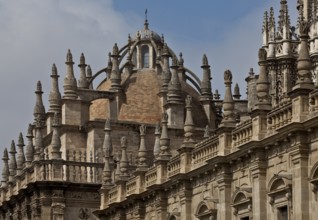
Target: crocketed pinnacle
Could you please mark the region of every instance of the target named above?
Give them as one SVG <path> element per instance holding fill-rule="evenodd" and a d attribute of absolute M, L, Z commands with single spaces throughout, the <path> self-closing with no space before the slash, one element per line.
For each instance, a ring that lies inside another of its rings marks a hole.
<path fill-rule="evenodd" d="M 25 160 L 24 147 L 25 146 L 22 133 L 20 132 L 18 140 L 18 145 L 17 143 L 18 148 L 17 161 L 17 166 L 18 174 L 20 174 L 22 169 L 24 168 L 26 158 Z"/>
<path fill-rule="evenodd" d="M 171 74 L 169 64 L 169 56 L 170 58 L 168 47 L 166 43 L 165 43 L 163 47 L 162 54 L 163 63 L 162 74 L 162 86 L 161 91 L 163 92 L 167 92 L 168 90 L 168 86 L 171 78 Z"/>
<path fill-rule="evenodd" d="M 309 55 L 308 44 L 309 34 L 308 36 L 309 28 L 309 22 L 305 21 L 303 16 L 301 12 L 300 14 L 299 19 L 299 24 L 300 44 L 299 55 L 297 61 L 297 77 L 296 86 L 293 88 L 300 88 L 313 89 L 313 85 L 311 73 L 312 67 L 312 63 Z"/>
<path fill-rule="evenodd" d="M 123 177 L 127 177 L 129 176 L 128 173 L 129 164 L 127 152 L 127 139 L 124 135 L 121 139 L 121 152 L 120 167 L 120 172 L 121 172 L 120 176 Z"/>
<path fill-rule="evenodd" d="M 200 99 L 201 101 L 212 100 L 213 98 L 211 90 L 211 74 L 210 65 L 208 64 L 208 60 L 206 55 L 204 53 L 202 60 L 202 64 L 201 68 L 203 69 L 203 77 L 201 83 L 201 94 Z"/>
<path fill-rule="evenodd" d="M 239 100 L 241 96 L 240 91 L 240 89 L 238 83 L 236 83 L 234 88 L 234 92 L 233 96 L 235 100 Z"/>
<path fill-rule="evenodd" d="M 52 154 L 52 159 L 61 159 L 61 154 L 60 147 L 61 149 L 60 131 L 60 116 L 61 118 L 60 113 L 55 112 L 53 119 L 52 130 L 53 130 L 51 144 L 52 149 L 51 156 Z"/>
<path fill-rule="evenodd" d="M 146 126 L 145 125 L 141 125 L 139 129 L 140 131 L 140 144 L 138 152 L 138 168 L 147 168 L 147 151 L 146 147 L 145 142 Z"/>
<path fill-rule="evenodd" d="M 187 95 L 186 100 L 186 116 L 184 126 L 184 137 L 183 146 L 187 147 L 188 144 L 193 144 L 195 143 L 194 138 L 194 124 L 192 114 L 192 97 L 189 95 Z M 194 147 L 194 144 L 193 146 L 190 147 Z"/>
<path fill-rule="evenodd" d="M 222 121 L 221 120 L 221 125 L 225 125 L 225 123 L 230 122 L 228 123 L 233 123 L 235 122 L 234 117 L 234 111 L 233 113 L 234 107 L 234 103 L 232 95 L 231 87 L 232 81 L 232 74 L 230 70 L 226 70 L 224 73 L 225 92 L 225 94 L 223 102 L 223 113 L 224 117 Z"/>
<path fill-rule="evenodd" d="M 57 70 L 56 65 L 54 64 L 52 65 L 51 84 L 51 88 L 49 96 L 49 102 L 50 104 L 48 112 L 52 112 L 50 113 L 56 112 L 60 112 L 61 110 L 61 94 L 59 90 L 59 86 L 58 81 L 59 76 Z"/>
<path fill-rule="evenodd" d="M 169 157 L 167 158 L 168 160 L 171 156 L 170 147 L 170 140 L 168 136 L 168 130 L 167 126 L 168 120 L 168 115 L 165 111 L 162 115 L 162 119 L 161 124 L 162 122 L 162 128 L 160 140 L 160 152 L 159 156 L 162 157 Z"/>
<path fill-rule="evenodd" d="M 275 31 L 276 33 L 275 23 L 274 10 L 272 6 L 270 9 L 269 25 L 269 41 L 275 41 Z"/>
<path fill-rule="evenodd" d="M 74 76 L 74 72 L 73 67 L 74 64 L 72 56 L 70 49 L 69 49 L 67 53 L 67 58 L 65 63 L 67 68 L 66 75 L 65 74 L 63 89 L 64 87 L 64 97 L 62 98 L 71 99 L 77 99 L 77 95 L 76 92 L 77 88 L 77 84 L 76 80 Z"/>
<path fill-rule="evenodd" d="M 36 95 L 36 100 L 33 113 L 34 117 L 36 120 L 38 119 L 42 121 L 46 120 L 45 119 L 45 110 L 42 99 L 42 94 L 43 94 L 42 90 L 42 86 L 40 81 L 38 81 L 37 84 L 35 93 Z"/>
<path fill-rule="evenodd" d="M 267 61 L 266 60 L 267 54 L 265 49 L 264 48 L 260 48 L 259 51 L 258 56 L 259 54 L 259 62 L 260 70 L 259 77 L 257 81 L 256 89 L 257 93 L 257 97 L 258 101 L 257 101 L 256 105 L 258 109 L 270 109 L 271 101 L 270 102 L 269 91 L 270 83 L 269 83 L 266 67 L 267 69 L 266 65 Z"/>
<path fill-rule="evenodd" d="M 80 60 L 80 64 L 78 65 L 80 69 L 80 77 L 78 81 L 78 88 L 84 89 L 88 89 L 88 84 L 86 76 L 86 66 L 87 66 L 85 62 L 85 57 L 83 53 L 81 53 Z"/>
<path fill-rule="evenodd" d="M 263 45 L 267 45 L 268 41 L 268 37 L 269 23 L 268 13 L 266 10 L 264 13 L 263 25 L 262 27 L 263 41 Z"/>
<path fill-rule="evenodd" d="M 9 160 L 7 148 L 5 148 L 4 151 L 2 160 L 3 160 L 2 177 L 1 183 L 1 187 L 5 187 L 6 186 L 9 179 L 10 172 L 9 171 L 9 166 L 8 162 Z"/>
<path fill-rule="evenodd" d="M 93 89 L 93 82 L 91 81 L 92 79 L 92 70 L 90 65 L 87 65 L 86 77 L 88 84 L 89 82 L 89 87 L 87 88 L 92 89 Z"/>
<path fill-rule="evenodd" d="M 158 123 L 156 124 L 155 133 L 155 140 L 153 154 L 154 152 L 154 157 L 157 158 L 160 153 L 160 133 L 161 135 L 160 128 L 160 124 Z"/>
<path fill-rule="evenodd" d="M 103 149 L 104 155 L 109 157 L 112 156 L 113 150 L 112 144 L 111 131 L 111 126 L 110 119 L 106 119 L 105 123 L 105 127 L 104 129 L 105 133 L 103 145 Z"/>
<path fill-rule="evenodd" d="M 28 141 L 26 147 L 26 154 L 25 152 L 26 160 L 26 165 L 30 165 L 34 158 L 34 153 L 33 136 L 33 129 L 32 124 L 29 124 L 28 129 L 28 131 L 26 136 Z"/>
<path fill-rule="evenodd" d="M 10 154 L 9 169 L 10 176 L 11 177 L 15 176 L 17 172 L 17 168 L 16 155 L 16 149 L 14 140 L 12 140 L 11 145 L 10 151 L 9 154 Z M 12 180 L 10 177 L 10 180 L 10 181 Z"/>
<path fill-rule="evenodd" d="M 171 75 L 171 79 L 168 86 L 168 103 L 182 103 L 181 92 L 181 86 L 178 75 L 178 62 L 177 57 L 174 57 L 173 56 L 171 69 L 172 69 Z"/>
<path fill-rule="evenodd" d="M 291 39 L 290 38 L 290 18 L 289 18 L 287 2 L 286 0 L 281 0 L 280 3 L 281 7 L 280 9 L 280 13 L 278 23 L 278 31 L 280 34 L 283 40 Z"/>
<path fill-rule="evenodd" d="M 111 83 L 111 90 L 116 91 L 120 91 L 121 89 L 121 75 L 119 69 L 119 57 L 120 57 L 117 44 L 115 43 L 114 47 L 113 48 L 113 52 L 111 56 L 112 58 L 112 68 L 110 77 Z"/>

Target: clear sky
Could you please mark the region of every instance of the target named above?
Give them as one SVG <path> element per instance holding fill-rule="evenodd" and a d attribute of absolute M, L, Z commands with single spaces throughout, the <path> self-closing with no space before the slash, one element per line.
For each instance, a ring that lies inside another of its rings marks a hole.
<path fill-rule="evenodd" d="M 177 53 L 182 52 L 185 60 L 185 66 L 201 76 L 201 62 L 203 53 L 207 54 L 208 59 L 211 66 L 213 80 L 212 85 L 213 89 L 223 90 L 223 72 L 227 69 L 232 70 L 234 82 L 239 82 L 243 98 L 246 90 L 244 80 L 251 66 L 258 72 L 257 57 L 257 52 L 261 44 L 261 31 L 264 11 L 274 5 L 276 20 L 278 15 L 279 5 L 279 0 L 219 0 L 193 1 L 185 0 L 181 1 L 161 0 L 61 0 L 0 0 L 0 130 L 0 148 L 9 147 L 12 139 L 17 140 L 19 132 L 26 133 L 28 123 L 33 122 L 33 110 L 35 99 L 34 91 L 38 80 L 42 82 L 44 92 L 43 97 L 47 111 L 48 107 L 47 101 L 50 87 L 51 64 L 56 63 L 60 79 L 60 90 L 62 91 L 65 72 L 65 63 L 67 48 L 71 49 L 75 63 L 75 72 L 77 79 L 80 71 L 77 67 L 81 51 L 85 54 L 87 63 L 91 65 L 93 73 L 105 67 L 107 62 L 107 55 L 114 43 L 118 43 L 119 47 L 127 43 L 128 34 L 134 35 L 143 25 L 146 7 L 151 29 L 159 34 L 164 34 L 166 43 Z M 291 10 L 294 15 L 296 0 L 289 1 Z M 292 21 L 297 20 L 293 16 Z"/>

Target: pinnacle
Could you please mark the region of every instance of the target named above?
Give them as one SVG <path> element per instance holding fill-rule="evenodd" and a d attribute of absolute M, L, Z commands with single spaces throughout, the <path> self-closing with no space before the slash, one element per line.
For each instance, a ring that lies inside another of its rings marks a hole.
<path fill-rule="evenodd" d="M 207 66 L 208 64 L 208 60 L 206 54 L 204 54 L 202 60 L 202 66 Z"/>
<path fill-rule="evenodd" d="M 80 60 L 80 65 L 85 65 L 85 57 L 83 53 L 81 53 Z"/>
<path fill-rule="evenodd" d="M 6 149 L 5 147 L 2 160 L 9 160 L 8 153 L 7 147 Z"/>
<path fill-rule="evenodd" d="M 68 49 L 67 55 L 66 62 L 73 62 L 72 54 L 70 49 Z"/>
<path fill-rule="evenodd" d="M 16 153 L 15 143 L 13 139 L 11 143 L 10 153 Z"/>
<path fill-rule="evenodd" d="M 53 63 L 52 68 L 52 76 L 55 75 L 53 76 L 59 75 L 57 73 L 57 69 L 55 63 Z"/>
<path fill-rule="evenodd" d="M 42 90 L 42 86 L 40 81 L 38 81 L 37 84 L 36 89 L 36 93 L 43 93 Z"/>
<path fill-rule="evenodd" d="M 87 67 L 87 74 L 86 72 L 87 77 L 92 77 L 92 72 L 91 67 L 89 64 Z"/>
<path fill-rule="evenodd" d="M 179 66 L 183 66 L 184 62 L 183 55 L 181 51 L 179 54 L 179 61 L 178 62 Z"/>
<path fill-rule="evenodd" d="M 18 146 L 24 146 L 24 142 L 22 132 L 20 132 L 18 142 Z"/>

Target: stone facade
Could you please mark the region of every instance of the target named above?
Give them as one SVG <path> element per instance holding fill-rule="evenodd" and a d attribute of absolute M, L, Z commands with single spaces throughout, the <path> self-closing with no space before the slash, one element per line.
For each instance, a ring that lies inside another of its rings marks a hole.
<path fill-rule="evenodd" d="M 34 108 L 34 122 L 29 125 L 25 141 L 21 133 L 16 145 L 13 140 L 10 149 L 5 149 L 3 155 L 3 167 L 0 191 L 0 219 L 54 219 L 157 220 L 207 220 L 218 219 L 222 220 L 275 219 L 313 220 L 317 217 L 318 171 L 318 80 L 317 15 L 318 1 L 298 1 L 299 18 L 296 31 L 290 24 L 286 0 L 281 0 L 279 20 L 276 26 L 273 9 L 265 13 L 263 27 L 263 44 L 259 51 L 259 67 L 257 75 L 252 69 L 246 79 L 247 83 L 248 100 L 242 99 L 238 85 L 232 90 L 233 75 L 229 69 L 224 72 L 225 93 L 222 100 L 217 90 L 212 94 L 210 67 L 206 55 L 202 60 L 202 81 L 184 65 L 182 54 L 176 55 L 160 35 L 150 30 L 146 19 L 143 29 L 138 31 L 133 37 L 129 35 L 127 44 L 120 48 L 115 43 L 106 66 L 93 75 L 82 54 L 80 58 L 78 81 L 75 76 L 73 57 L 71 51 L 67 51 L 65 76 L 63 81 L 64 95 L 59 92 L 57 67 L 53 64 L 51 77 L 52 85 L 49 97 L 49 110 L 45 110 L 42 99 L 42 87 L 39 81 L 36 87 L 36 100 Z M 106 73 L 106 77 L 101 82 L 97 80 L 97 76 Z"/>

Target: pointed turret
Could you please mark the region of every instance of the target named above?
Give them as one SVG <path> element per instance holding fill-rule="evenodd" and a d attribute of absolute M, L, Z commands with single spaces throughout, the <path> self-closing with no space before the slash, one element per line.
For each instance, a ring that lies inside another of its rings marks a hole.
<path fill-rule="evenodd" d="M 116 91 L 120 91 L 121 89 L 121 76 L 119 68 L 119 56 L 120 58 L 118 47 L 116 43 L 115 44 L 113 48 L 113 52 L 111 56 L 112 58 L 112 67 L 110 79 L 111 81 L 111 90 Z"/>
<path fill-rule="evenodd" d="M 93 89 L 93 82 L 91 81 L 92 79 L 92 70 L 90 65 L 87 65 L 86 78 L 87 81 L 89 85 L 88 87 L 89 89 Z"/>
<path fill-rule="evenodd" d="M 234 103 L 232 95 L 231 87 L 232 81 L 232 74 L 230 70 L 226 70 L 224 73 L 225 94 L 224 96 L 223 105 L 223 113 L 224 117 L 221 123 L 221 126 L 225 126 L 229 125 L 230 126 L 234 126 L 235 121 L 234 116 Z"/>
<path fill-rule="evenodd" d="M 41 82 L 39 81 L 38 80 L 35 93 L 36 95 L 36 100 L 33 113 L 34 117 L 35 118 L 39 118 L 43 123 L 45 119 L 45 110 L 42 99 L 42 94 L 43 94 Z"/>
<path fill-rule="evenodd" d="M 121 157 L 119 165 L 120 165 L 120 170 L 121 174 L 120 175 L 121 178 L 128 178 L 129 176 L 128 172 L 129 164 L 127 152 L 127 139 L 124 135 L 121 139 Z"/>
<path fill-rule="evenodd" d="M 16 174 L 20 174 L 25 165 L 25 161 L 26 159 L 25 160 L 24 148 L 22 147 L 26 146 L 24 144 L 23 136 L 21 132 L 20 132 L 17 146 L 18 146 L 17 163 L 17 171 L 18 173 Z"/>
<path fill-rule="evenodd" d="M 80 64 L 78 65 L 80 69 L 80 77 L 78 81 L 78 88 L 84 89 L 88 89 L 89 85 L 88 87 L 88 82 L 86 76 L 86 66 L 87 66 L 85 62 L 85 57 L 83 53 L 81 53 L 80 60 Z"/>
<path fill-rule="evenodd" d="M 154 157 L 157 158 L 159 156 L 160 152 L 160 136 L 161 132 L 160 131 L 160 124 L 158 123 L 156 124 L 155 133 L 155 140 L 153 154 L 154 152 Z"/>
<path fill-rule="evenodd" d="M 17 153 L 16 150 L 14 139 L 13 141 L 12 139 L 10 151 L 9 154 L 10 154 L 9 169 L 9 181 L 12 181 L 13 177 L 17 174 L 17 170 L 16 153 Z"/>
<path fill-rule="evenodd" d="M 77 99 L 77 95 L 76 92 L 77 88 L 77 84 L 76 80 L 74 76 L 74 72 L 73 67 L 74 64 L 72 56 L 70 49 L 69 49 L 67 53 L 67 56 L 65 64 L 66 64 L 67 68 L 66 75 L 64 79 L 64 87 L 63 85 L 64 90 L 64 94 L 63 98 L 68 99 Z"/>
<path fill-rule="evenodd" d="M 240 89 L 238 83 L 236 83 L 234 88 L 234 92 L 233 96 L 235 100 L 240 100 L 241 94 L 240 93 Z"/>
<path fill-rule="evenodd" d="M 3 160 L 2 177 L 1 183 L 1 187 L 5 187 L 7 185 L 9 178 L 10 173 L 9 170 L 9 166 L 8 162 L 9 160 L 7 148 L 5 148 L 4 151 L 2 160 Z"/>
<path fill-rule="evenodd" d="M 165 111 L 162 115 L 162 128 L 160 140 L 160 152 L 159 156 L 162 158 L 168 159 L 171 157 L 170 146 L 170 140 L 168 136 L 168 130 L 167 126 L 168 120 L 168 115 Z"/>
<path fill-rule="evenodd" d="M 290 38 L 290 18 L 289 18 L 287 2 L 286 0 L 281 0 L 280 3 L 281 7 L 280 9 L 280 13 L 278 23 L 278 31 L 283 41 L 284 40 L 289 40 Z"/>
<path fill-rule="evenodd" d="M 50 113 L 56 112 L 60 112 L 61 110 L 61 94 L 59 90 L 58 79 L 59 77 L 56 66 L 54 63 L 52 67 L 51 82 L 51 88 L 49 96 L 49 102 L 50 104 L 48 112 L 52 112 Z"/>
<path fill-rule="evenodd" d="M 163 47 L 162 56 L 163 61 L 162 76 L 162 84 L 161 91 L 163 92 L 167 92 L 168 90 L 168 86 L 171 78 L 171 74 L 169 66 L 169 58 L 170 56 L 168 47 L 166 43 L 165 43 Z"/>
<path fill-rule="evenodd" d="M 178 62 L 177 57 L 174 57 L 173 56 L 171 69 L 172 69 L 171 75 L 171 79 L 168 86 L 168 103 L 175 103 L 180 104 L 182 103 L 181 92 L 181 86 L 178 75 Z"/>
<path fill-rule="evenodd" d="M 201 94 L 200 99 L 201 101 L 205 101 L 212 100 L 213 99 L 211 89 L 211 76 L 210 65 L 208 64 L 208 60 L 206 55 L 204 53 L 202 60 L 202 64 L 201 68 L 203 69 L 203 77 L 201 83 Z"/>
<path fill-rule="evenodd" d="M 30 165 L 34 158 L 34 152 L 33 137 L 33 133 L 32 131 L 33 129 L 31 124 L 29 124 L 28 131 L 27 135 L 26 135 L 28 142 L 26 146 L 26 154 L 25 152 L 26 160 L 26 164 L 27 166 Z"/>
<path fill-rule="evenodd" d="M 60 125 L 61 127 L 60 120 L 60 115 L 59 113 L 55 113 L 54 115 L 52 127 L 53 130 L 51 144 L 52 149 L 51 156 L 52 154 L 52 159 L 61 159 L 61 154 L 62 152 L 60 150 L 61 146 L 60 133 Z"/>
<path fill-rule="evenodd" d="M 147 151 L 146 147 L 145 142 L 146 126 L 145 125 L 141 125 L 139 129 L 140 131 L 140 144 L 138 152 L 138 166 L 137 170 L 143 170 L 143 171 L 147 169 L 148 165 L 147 164 Z"/>
<path fill-rule="evenodd" d="M 186 81 L 186 77 L 185 73 L 186 71 L 184 65 L 184 61 L 182 53 L 180 52 L 179 54 L 178 67 L 179 65 L 178 70 L 178 75 L 180 80 L 182 81 Z"/>

